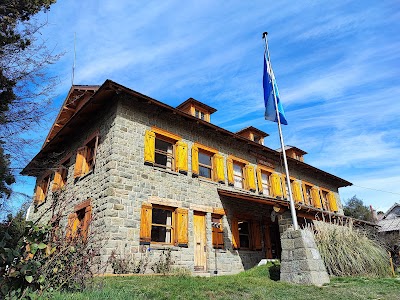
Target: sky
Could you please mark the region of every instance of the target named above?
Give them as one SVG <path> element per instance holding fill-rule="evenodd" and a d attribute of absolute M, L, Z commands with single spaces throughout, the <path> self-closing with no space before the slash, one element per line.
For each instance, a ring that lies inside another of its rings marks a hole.
<path fill-rule="evenodd" d="M 307 151 L 304 162 L 352 182 L 353 186 L 339 189 L 343 202 L 355 195 L 378 210 L 386 211 L 396 202 L 400 203 L 400 30 L 400 1 L 344 1 L 270 1 L 131 1 L 60 0 L 46 13 L 39 17 L 47 22 L 40 35 L 55 52 L 64 53 L 63 57 L 48 68 L 48 72 L 57 75 L 60 83 L 56 88 L 49 122 L 39 131 L 31 132 L 41 141 L 30 150 L 32 157 L 38 152 L 71 86 L 72 68 L 74 60 L 74 34 L 76 33 L 76 56 L 74 84 L 102 84 L 106 78 L 175 107 L 190 96 L 219 110 L 212 117 L 212 123 L 234 132 L 252 125 L 270 134 L 265 141 L 266 146 L 275 149 L 280 147 L 276 123 L 264 120 L 264 108 L 262 82 L 264 42 L 261 34 L 267 30 L 272 64 L 288 123 L 283 129 L 285 143 Z M 14 187 L 17 191 L 34 194 L 34 178 L 19 178 Z"/>

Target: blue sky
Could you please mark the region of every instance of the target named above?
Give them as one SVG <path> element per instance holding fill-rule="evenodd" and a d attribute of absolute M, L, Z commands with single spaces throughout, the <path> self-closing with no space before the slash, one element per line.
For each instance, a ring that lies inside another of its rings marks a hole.
<path fill-rule="evenodd" d="M 48 41 L 49 47 L 66 54 L 47 71 L 59 76 L 60 82 L 56 90 L 51 121 L 38 133 L 40 142 L 31 152 L 37 153 L 71 85 L 71 74 L 74 52 L 74 32 L 76 32 L 76 57 L 75 84 L 101 84 L 108 78 L 137 91 L 174 106 L 191 97 L 219 109 L 212 117 L 212 123 L 233 131 L 252 125 L 271 134 L 265 141 L 266 146 L 275 149 L 280 147 L 276 123 L 264 120 L 262 81 L 263 59 L 263 46 L 262 33 L 267 30 L 272 63 L 289 125 L 284 127 L 285 144 L 295 146 L 307 151 L 305 162 L 352 182 L 355 186 L 340 189 L 342 201 L 356 195 L 379 210 L 387 210 L 395 201 L 400 202 L 400 53 L 400 3 L 396 1 L 269 1 L 145 1 L 65 1 L 59 0 L 43 18 L 49 22 L 42 32 L 42 38 Z M 14 186 L 18 190 L 33 194 L 34 180 L 26 179 Z"/>

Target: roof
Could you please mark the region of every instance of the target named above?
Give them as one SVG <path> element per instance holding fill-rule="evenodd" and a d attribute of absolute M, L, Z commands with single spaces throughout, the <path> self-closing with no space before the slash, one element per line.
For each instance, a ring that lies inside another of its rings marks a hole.
<path fill-rule="evenodd" d="M 218 110 L 201 102 L 193 98 L 190 98 L 188 99 L 176 107 L 178 109 L 182 109 L 186 106 L 190 104 L 194 104 L 194 105 L 204 109 L 205 110 L 211 114 L 217 111 Z"/>
<path fill-rule="evenodd" d="M 246 127 L 236 132 L 236 134 L 240 134 L 239 135 L 244 132 L 249 131 L 256 133 L 263 137 L 265 137 L 269 136 L 269 134 L 263 131 L 252 126 L 247 126 L 249 127 Z"/>
<path fill-rule="evenodd" d="M 256 151 L 262 155 L 268 154 L 279 159 L 281 154 L 272 149 L 208 122 L 195 117 L 178 109 L 128 88 L 110 80 L 106 80 L 79 108 L 65 123 L 63 127 L 60 127 L 53 137 L 46 143 L 40 151 L 28 164 L 21 172 L 22 175 L 37 176 L 41 175 L 44 169 L 53 167 L 55 158 L 53 162 L 49 160 L 49 156 L 63 151 L 62 143 L 75 140 L 75 134 L 81 130 L 81 125 L 87 122 L 87 116 L 97 115 L 93 113 L 100 111 L 113 103 L 118 95 L 125 94 L 130 95 L 129 100 L 141 102 L 156 106 L 160 109 L 165 111 L 171 113 L 171 117 L 178 115 L 184 118 L 189 122 L 193 122 L 211 131 L 220 133 L 243 143 L 251 146 L 253 152 Z M 294 166 L 306 172 L 316 173 L 335 183 L 339 187 L 349 186 L 353 184 L 348 181 L 303 162 L 288 157 L 288 162 L 289 166 Z"/>
<path fill-rule="evenodd" d="M 301 153 L 303 155 L 308 153 L 303 150 L 299 148 L 294 146 L 286 145 L 285 147 L 285 151 L 292 149 L 296 151 L 297 152 Z M 282 152 L 282 148 L 278 148 L 280 149 L 276 149 L 277 152 Z"/>
<path fill-rule="evenodd" d="M 379 232 L 400 231 L 400 204 L 396 203 L 390 208 L 389 208 L 387 212 L 383 215 L 382 219 L 378 221 L 378 225 L 380 226 L 379 231 Z"/>

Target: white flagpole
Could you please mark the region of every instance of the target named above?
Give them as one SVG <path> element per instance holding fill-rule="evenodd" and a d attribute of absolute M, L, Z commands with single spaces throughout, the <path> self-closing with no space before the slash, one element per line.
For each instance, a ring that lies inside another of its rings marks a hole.
<path fill-rule="evenodd" d="M 288 189 L 290 206 L 291 213 L 293 225 L 294 230 L 298 230 L 298 225 L 295 207 L 293 199 L 291 186 L 287 161 L 283 137 L 281 126 L 280 117 L 278 109 L 278 104 L 275 89 L 273 82 L 272 83 L 273 93 L 276 113 L 277 115 L 277 120 L 281 146 L 284 163 L 286 176 L 287 185 Z M 265 39 L 265 54 L 268 53 L 268 56 L 266 60 L 266 63 L 268 63 L 270 68 L 271 68 L 270 58 L 267 39 L 267 32 L 263 32 L 263 39 Z"/>

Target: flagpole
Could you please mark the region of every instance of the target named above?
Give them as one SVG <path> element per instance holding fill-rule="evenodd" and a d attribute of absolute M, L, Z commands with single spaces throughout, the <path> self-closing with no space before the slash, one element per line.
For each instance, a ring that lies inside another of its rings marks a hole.
<path fill-rule="evenodd" d="M 287 184 L 289 196 L 289 200 L 292 219 L 294 231 L 299 229 L 297 219 L 295 207 L 293 199 L 291 186 L 288 167 L 286 154 L 283 137 L 280 119 L 280 115 L 278 109 L 278 103 L 275 90 L 275 85 L 273 84 L 272 83 L 274 101 L 276 114 L 277 116 L 279 134 L 282 152 L 284 162 L 286 177 Z M 265 39 L 265 51 L 264 56 L 267 52 L 268 54 L 267 61 L 270 65 L 271 67 L 267 38 L 267 32 L 263 32 L 263 39 Z"/>

